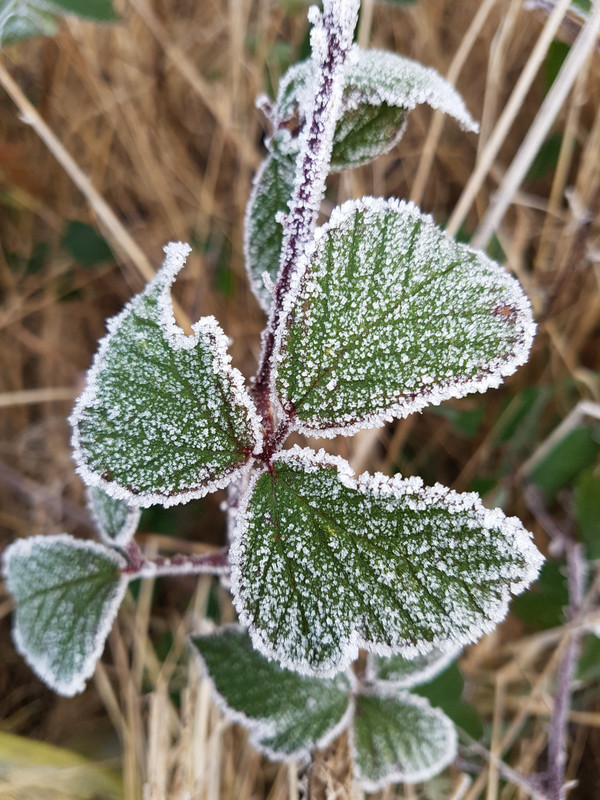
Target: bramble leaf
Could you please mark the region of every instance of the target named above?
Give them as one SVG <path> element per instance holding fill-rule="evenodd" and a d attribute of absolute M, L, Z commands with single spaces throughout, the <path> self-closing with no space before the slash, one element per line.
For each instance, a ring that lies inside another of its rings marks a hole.
<path fill-rule="evenodd" d="M 234 602 L 242 624 L 248 627 L 255 647 L 286 667 L 308 674 L 329 676 L 346 667 L 357 655 L 360 647 L 385 655 L 400 653 L 409 657 L 436 647 L 445 648 L 474 641 L 483 633 L 492 629 L 506 614 L 510 592 L 519 593 L 536 577 L 542 558 L 517 518 L 506 518 L 500 510 L 485 510 L 477 494 L 458 494 L 438 485 L 426 489 L 419 479 L 363 475 L 355 481 L 347 461 L 296 447 L 276 455 L 269 471 L 254 477 L 241 504 L 238 525 L 230 554 Z"/>
<path fill-rule="evenodd" d="M 226 338 L 214 317 L 205 317 L 193 325 L 193 336 L 186 336 L 175 323 L 170 294 L 170 286 L 189 252 L 188 245 L 172 243 L 165 248 L 166 256 L 163 267 L 142 293 L 133 299 L 121 313 L 108 322 L 108 334 L 101 342 L 88 376 L 86 389 L 78 401 L 71 417 L 74 453 L 80 475 L 88 485 L 98 486 L 117 499 L 142 507 L 158 502 L 166 506 L 188 501 L 227 485 L 261 448 L 261 430 L 258 416 L 244 387 L 242 375 L 230 366 Z"/>
<path fill-rule="evenodd" d="M 413 783 L 427 780 L 437 774 L 453 761 L 457 750 L 457 739 L 454 725 L 442 711 L 432 708 L 427 701 L 403 691 L 388 697 L 359 695 L 356 700 L 352 742 L 356 774 L 367 791 L 374 792 L 396 782 Z"/>
<path fill-rule="evenodd" d="M 484 255 L 448 237 L 412 205 L 402 201 L 367 198 L 345 203 L 333 212 L 329 223 L 318 229 L 297 273 L 287 312 L 279 328 L 273 387 L 284 411 L 297 429 L 309 435 L 351 434 L 363 427 L 375 427 L 444 400 L 496 386 L 526 360 L 535 330 L 530 305 L 517 281 Z"/>
<path fill-rule="evenodd" d="M 419 654 L 413 658 L 406 658 L 401 655 L 393 655 L 386 658 L 371 654 L 368 661 L 368 674 L 371 680 L 385 683 L 398 689 L 407 689 L 429 681 L 447 667 L 457 656 L 462 647 L 451 644 L 446 650 L 435 648 L 426 653 Z"/>
<path fill-rule="evenodd" d="M 109 21 L 117 18 L 111 0 L 0 0 L 0 45 L 5 45 L 40 35 L 49 36 L 54 35 L 58 30 L 60 16 L 66 14 L 72 14 L 92 20 L 101 21 Z"/>
<path fill-rule="evenodd" d="M 277 279 L 283 239 L 283 227 L 277 217 L 278 213 L 287 214 L 294 184 L 295 160 L 285 153 L 269 154 L 262 163 L 254 178 L 253 187 L 247 206 L 244 234 L 245 261 L 251 287 L 263 310 L 268 314 L 271 304 L 271 293 L 264 283 L 263 276 L 265 272 L 274 285 Z"/>
<path fill-rule="evenodd" d="M 331 171 L 338 171 L 366 163 L 393 148 L 403 136 L 407 114 L 416 107 L 424 103 L 455 118 L 464 129 L 477 132 L 478 127 L 468 112 L 462 99 L 453 87 L 434 70 L 416 62 L 389 52 L 355 48 L 356 58 L 349 68 L 342 100 L 342 108 L 336 127 L 331 163 Z M 275 110 L 277 117 L 283 123 L 304 123 L 314 87 L 313 63 L 309 60 L 291 67 L 281 80 Z M 293 150 L 297 140 L 290 137 L 288 149 Z"/>
<path fill-rule="evenodd" d="M 343 674 L 329 680 L 306 677 L 282 668 L 253 649 L 249 636 L 235 626 L 210 635 L 192 636 L 191 641 L 199 653 L 208 676 L 213 684 L 217 702 L 227 716 L 250 730 L 252 744 L 272 759 L 297 760 L 308 756 L 310 750 L 325 746 L 335 738 L 348 723 L 350 711 L 349 702 L 349 682 Z"/>
<path fill-rule="evenodd" d="M 138 526 L 141 514 L 141 509 L 128 505 L 125 501 L 113 498 L 101 489 L 97 487 L 87 487 L 86 495 L 88 508 L 100 537 L 107 545 L 124 546 L 131 540 Z"/>
<path fill-rule="evenodd" d="M 8 547 L 3 556 L 3 574 L 15 604 L 15 618 L 13 632 L 16 647 L 40 678 L 58 693 L 70 696 L 83 690 L 86 681 L 92 674 L 124 594 L 128 579 L 121 573 L 127 562 L 116 551 L 94 542 L 78 540 L 65 534 L 53 536 L 36 536 L 18 540 Z"/>

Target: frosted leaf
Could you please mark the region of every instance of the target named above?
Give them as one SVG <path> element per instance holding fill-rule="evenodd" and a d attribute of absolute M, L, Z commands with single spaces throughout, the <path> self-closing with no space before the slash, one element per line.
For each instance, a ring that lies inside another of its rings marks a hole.
<path fill-rule="evenodd" d="M 351 738 L 356 775 L 366 791 L 375 792 L 392 783 L 414 783 L 428 780 L 440 772 L 454 760 L 457 750 L 457 737 L 453 723 L 441 710 L 432 708 L 426 700 L 401 691 L 396 695 L 387 697 L 360 695 L 356 698 L 356 709 Z"/>
<path fill-rule="evenodd" d="M 271 153 L 262 163 L 255 176 L 246 212 L 244 234 L 245 262 L 249 277 L 251 287 L 263 310 L 269 314 L 272 296 L 265 284 L 263 273 L 267 273 L 273 284 L 277 282 L 283 238 L 283 227 L 278 217 L 279 213 L 288 214 L 294 185 L 295 169 L 294 159 L 282 153 L 275 154 Z"/>
<path fill-rule="evenodd" d="M 336 126 L 331 165 L 332 170 L 337 171 L 366 163 L 393 148 L 403 135 L 407 114 L 419 105 L 426 104 L 451 116 L 466 130 L 477 131 L 478 127 L 467 110 L 461 97 L 451 85 L 434 70 L 411 60 L 389 52 L 356 48 L 356 55 L 348 70 L 342 101 L 342 110 Z M 281 80 L 276 103 L 275 114 L 280 124 L 302 124 L 306 118 L 314 83 L 314 66 L 310 60 L 291 67 Z M 288 149 L 294 150 L 295 140 L 290 137 Z"/>
<path fill-rule="evenodd" d="M 74 454 L 80 475 L 87 484 L 100 487 L 114 497 L 142 507 L 158 502 L 166 506 L 187 501 L 223 487 L 251 461 L 252 454 L 261 450 L 261 429 L 257 414 L 244 387 L 242 375 L 230 366 L 226 338 L 214 317 L 205 317 L 193 325 L 193 335 L 187 336 L 175 325 L 169 288 L 189 252 L 188 245 L 172 243 L 165 248 L 166 256 L 163 267 L 142 293 L 134 298 L 121 313 L 108 322 L 108 335 L 102 340 L 87 378 L 87 387 L 77 402 L 71 418 Z"/>
<path fill-rule="evenodd" d="M 5 45 L 40 35 L 53 35 L 57 32 L 60 15 L 73 14 L 88 19 L 101 21 L 114 20 L 116 16 L 111 0 L 0 0 L 0 45 Z"/>
<path fill-rule="evenodd" d="M 125 546 L 132 538 L 138 526 L 141 514 L 141 510 L 128 504 L 124 501 L 112 497 L 98 487 L 87 487 L 86 496 L 88 508 L 100 537 L 107 544 L 117 546 Z"/>
<path fill-rule="evenodd" d="M 407 689 L 428 682 L 445 669 L 457 656 L 462 649 L 461 645 L 451 644 L 445 648 L 434 648 L 426 653 L 419 654 L 412 658 L 406 658 L 401 655 L 393 655 L 388 658 L 370 654 L 368 662 L 368 678 L 372 681 L 383 682 L 387 685 L 399 689 Z"/>
<path fill-rule="evenodd" d="M 297 429 L 309 435 L 329 436 L 351 434 L 363 427 L 375 427 L 444 400 L 495 387 L 527 359 L 535 328 L 528 300 L 517 281 L 484 254 L 452 240 L 414 206 L 403 201 L 365 198 L 335 208 L 328 223 L 318 229 L 299 269 L 279 331 L 275 352 L 274 389 L 283 409 Z"/>
<path fill-rule="evenodd" d="M 16 541 L 6 549 L 3 559 L 3 574 L 15 604 L 13 636 L 17 649 L 40 678 L 58 693 L 70 696 L 83 690 L 86 681 L 92 674 L 124 594 L 128 579 L 121 573 L 127 562 L 115 551 L 94 542 L 78 540 L 65 534 L 53 536 L 36 536 Z"/>
<path fill-rule="evenodd" d="M 283 669 L 254 650 L 247 634 L 236 627 L 230 627 L 212 635 L 191 637 L 191 641 L 199 653 L 207 674 L 211 681 L 216 701 L 227 717 L 249 729 L 253 746 L 273 759 L 296 760 L 307 758 L 311 749 L 324 747 L 335 738 L 348 723 L 351 710 L 349 703 L 349 682 L 343 674 L 328 680 L 306 677 Z"/>
<path fill-rule="evenodd" d="M 362 647 L 382 655 L 403 654 L 409 657 L 436 647 L 447 648 L 472 642 L 495 626 L 506 615 L 510 592 L 519 593 L 536 577 L 542 558 L 518 519 L 505 517 L 499 509 L 487 510 L 475 494 L 459 494 L 439 485 L 426 488 L 419 479 L 363 475 L 355 481 L 347 461 L 296 447 L 275 457 L 269 471 L 255 476 L 241 505 L 238 526 L 230 554 L 234 601 L 241 623 L 248 627 L 255 647 L 284 666 L 308 674 L 329 676 L 346 667 Z"/>

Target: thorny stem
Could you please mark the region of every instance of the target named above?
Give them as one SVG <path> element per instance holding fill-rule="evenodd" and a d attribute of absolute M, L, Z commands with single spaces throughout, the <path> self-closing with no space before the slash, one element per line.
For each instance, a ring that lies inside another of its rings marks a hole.
<path fill-rule="evenodd" d="M 218 575 L 229 574 L 230 566 L 228 555 L 228 547 L 223 548 L 216 552 L 203 555 L 177 555 L 170 558 L 158 557 L 148 560 L 135 542 L 129 542 L 125 553 L 129 563 L 123 571 L 130 579 L 166 576 L 207 574 Z"/>
<path fill-rule="evenodd" d="M 310 18 L 314 25 L 311 36 L 312 56 L 316 69 L 315 96 L 302 133 L 297 161 L 294 187 L 289 213 L 284 220 L 284 234 L 278 279 L 275 286 L 269 322 L 263 333 L 260 361 L 253 388 L 253 397 L 263 418 L 268 439 L 276 435 L 269 396 L 276 335 L 285 312 L 285 301 L 291 291 L 292 279 L 314 231 L 330 162 L 336 123 L 339 114 L 346 66 L 352 47 L 352 36 L 358 16 L 359 0 L 325 0 L 322 16 L 315 8 L 311 9 Z"/>

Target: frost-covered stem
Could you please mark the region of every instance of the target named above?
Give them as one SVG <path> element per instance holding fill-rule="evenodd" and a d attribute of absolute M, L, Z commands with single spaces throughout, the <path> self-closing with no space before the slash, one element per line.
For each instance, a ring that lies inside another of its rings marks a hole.
<path fill-rule="evenodd" d="M 219 575 L 227 574 L 230 569 L 228 553 L 230 548 L 224 548 L 214 553 L 203 555 L 177 555 L 170 558 L 158 557 L 148 560 L 138 546 L 133 542 L 128 545 L 126 552 L 129 563 L 124 572 L 130 579 L 169 576 L 208 574 Z"/>
<path fill-rule="evenodd" d="M 309 10 L 309 19 L 313 26 L 311 33 L 312 58 L 315 65 L 315 93 L 300 140 L 300 151 L 297 159 L 295 181 L 289 212 L 284 219 L 284 234 L 280 262 L 279 276 L 275 288 L 269 322 L 263 334 L 261 356 L 253 391 L 254 397 L 268 429 L 268 435 L 274 432 L 269 400 L 272 359 L 278 327 L 285 311 L 285 298 L 289 293 L 292 277 L 314 231 L 329 169 L 336 122 L 339 115 L 347 61 L 352 48 L 352 38 L 358 15 L 360 0 L 324 0 L 322 15 L 315 6 Z"/>
<path fill-rule="evenodd" d="M 574 629 L 558 671 L 554 705 L 548 739 L 548 771 L 547 778 L 548 792 L 551 800 L 562 800 L 566 797 L 565 774 L 567 758 L 566 742 L 569 710 L 571 704 L 572 684 L 577 664 L 580 641 L 580 634 Z M 584 595 L 586 565 L 582 545 L 569 538 L 565 542 L 568 585 L 570 602 L 568 614 L 569 622 L 575 618 L 582 606 Z"/>

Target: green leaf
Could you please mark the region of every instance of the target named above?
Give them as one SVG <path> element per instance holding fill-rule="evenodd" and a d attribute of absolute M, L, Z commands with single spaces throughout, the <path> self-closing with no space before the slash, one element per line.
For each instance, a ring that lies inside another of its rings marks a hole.
<path fill-rule="evenodd" d="M 600 559 L 600 460 L 597 460 L 596 464 L 580 474 L 575 485 L 574 510 L 580 536 L 585 545 L 586 555 L 589 560 Z"/>
<path fill-rule="evenodd" d="M 191 640 L 201 657 L 207 674 L 211 679 L 218 703 L 228 717 L 249 729 L 254 747 L 274 759 L 295 760 L 308 756 L 310 750 L 324 747 L 335 738 L 348 723 L 351 710 L 348 697 L 350 688 L 347 678 L 343 675 L 327 680 L 308 677 L 283 669 L 254 650 L 247 634 L 235 626 L 207 636 L 194 636 Z"/>
<path fill-rule="evenodd" d="M 365 198 L 335 208 L 329 223 L 318 229 L 297 273 L 288 312 L 279 329 L 275 356 L 274 387 L 283 409 L 297 429 L 308 435 L 330 436 L 353 433 L 363 427 L 375 427 L 444 400 L 495 387 L 527 359 L 535 328 L 530 306 L 517 281 L 486 256 L 452 240 L 412 205 L 402 201 Z"/>
<path fill-rule="evenodd" d="M 456 90 L 435 71 L 411 60 L 389 52 L 355 49 L 356 58 L 349 68 L 334 139 L 331 163 L 331 169 L 337 171 L 363 164 L 392 149 L 402 137 L 408 112 L 423 103 L 451 115 L 467 130 L 475 131 L 479 128 L 468 112 Z M 282 78 L 276 103 L 276 114 L 283 124 L 298 118 L 302 124 L 307 115 L 314 89 L 313 64 L 310 60 L 293 66 Z M 294 145 L 298 140 L 290 139 L 290 146 Z"/>
<path fill-rule="evenodd" d="M 505 517 L 500 510 L 485 510 L 476 494 L 459 495 L 439 485 L 425 489 L 420 479 L 363 475 L 356 481 L 346 461 L 297 447 L 277 455 L 269 471 L 255 476 L 240 507 L 237 531 L 230 553 L 234 602 L 242 624 L 248 627 L 255 647 L 284 666 L 303 673 L 328 676 L 346 667 L 357 656 L 360 646 L 383 655 L 398 653 L 410 656 L 436 648 L 475 641 L 483 633 L 492 629 L 506 614 L 510 592 L 520 593 L 536 576 L 542 559 L 518 519 Z"/>
<path fill-rule="evenodd" d="M 117 19 L 111 0 L 0 0 L 0 42 L 2 46 L 41 35 L 52 36 L 58 31 L 59 19 L 62 14 L 74 14 L 88 19 L 100 21 L 109 21 Z"/>
<path fill-rule="evenodd" d="M 457 727 L 463 730 L 476 741 L 483 736 L 483 728 L 481 720 L 475 708 L 465 701 L 462 696 L 464 688 L 464 680 L 458 667 L 455 662 L 442 672 L 426 683 L 415 688 L 414 692 L 420 696 L 426 698 L 434 707 L 439 708 L 452 720 Z"/>
<path fill-rule="evenodd" d="M 368 792 L 378 791 L 390 783 L 414 783 L 427 780 L 441 771 L 454 760 L 457 749 L 457 739 L 453 724 L 441 710 L 432 708 L 427 701 L 401 691 L 396 696 L 384 697 L 360 695 L 356 698 L 356 709 L 354 722 L 353 748 L 356 774 Z"/>
<path fill-rule="evenodd" d="M 424 654 L 420 654 L 412 658 L 406 658 L 401 655 L 394 655 L 386 658 L 378 656 L 370 656 L 368 663 L 368 674 L 371 680 L 385 683 L 399 689 L 407 689 L 428 682 L 445 669 L 457 656 L 462 647 L 451 644 L 446 650 L 435 648 Z"/>
<path fill-rule="evenodd" d="M 107 544 L 117 546 L 124 546 L 130 541 L 138 527 L 141 512 L 139 508 L 130 506 L 126 502 L 113 498 L 97 487 L 87 487 L 87 505 L 101 539 Z"/>
<path fill-rule="evenodd" d="M 226 338 L 213 317 L 205 317 L 193 325 L 193 336 L 186 336 L 175 324 L 169 288 L 189 252 L 188 245 L 171 243 L 167 246 L 164 266 L 143 292 L 132 300 L 121 313 L 108 322 L 108 334 L 101 342 L 88 376 L 86 389 L 78 401 L 71 417 L 74 450 L 79 472 L 86 484 L 100 487 L 117 499 L 142 507 L 158 502 L 166 506 L 185 502 L 227 485 L 261 448 L 261 430 L 258 416 L 244 387 L 242 375 L 230 366 Z"/>
<path fill-rule="evenodd" d="M 116 551 L 93 542 L 83 541 L 64 534 L 53 536 L 35 536 L 14 542 L 5 552 L 3 559 L 3 574 L 16 606 L 13 634 L 16 647 L 39 677 L 58 693 L 70 696 L 83 690 L 86 681 L 92 674 L 124 594 L 128 579 L 121 573 L 127 563 Z"/>
<path fill-rule="evenodd" d="M 584 470 L 595 463 L 600 453 L 600 425 L 584 425 L 571 431 L 565 437 L 559 440 L 556 444 L 535 467 L 530 476 L 530 481 L 538 486 L 543 492 L 547 501 L 551 501 L 564 486 L 575 481 L 578 475 Z"/>
<path fill-rule="evenodd" d="M 30 0 L 0 0 L 0 45 L 4 46 L 40 35 L 53 36 L 58 30 L 58 21 L 55 14 L 51 13 L 50 8 L 46 3 L 34 2 Z"/>
<path fill-rule="evenodd" d="M 117 20 L 118 16 L 114 9 L 112 0 L 47 0 L 52 5 L 58 7 L 63 14 L 72 14 L 87 19 L 95 21 L 104 22 Z"/>
<path fill-rule="evenodd" d="M 73 258 L 83 266 L 88 268 L 109 260 L 113 260 L 113 254 L 106 240 L 92 227 L 81 221 L 71 220 L 62 239 L 61 244 Z"/>
<path fill-rule="evenodd" d="M 268 314 L 271 304 L 271 294 L 263 279 L 264 272 L 271 283 L 276 284 L 279 268 L 280 256 L 283 240 L 283 228 L 276 215 L 288 213 L 294 182 L 295 163 L 293 157 L 280 153 L 270 153 L 262 163 L 254 178 L 253 187 L 248 203 L 245 220 L 244 237 L 245 261 L 252 289 L 264 311 Z"/>
<path fill-rule="evenodd" d="M 562 626 L 566 620 L 564 612 L 569 603 L 569 596 L 564 563 L 548 559 L 543 565 L 537 580 L 529 592 L 515 599 L 513 606 L 513 611 L 515 615 L 524 621 L 535 630 L 542 630 Z"/>

